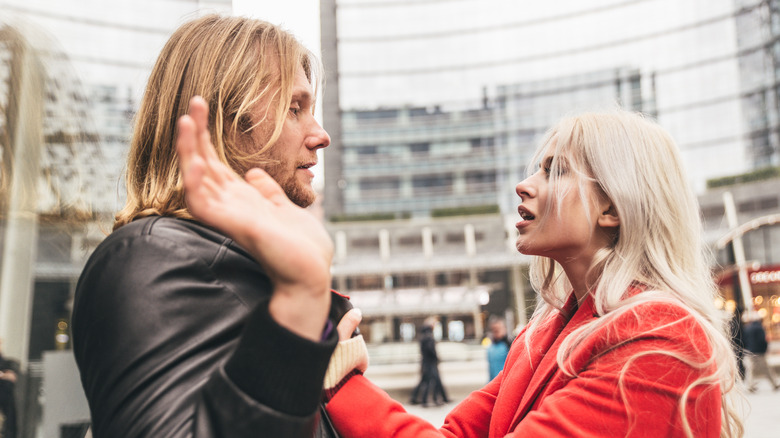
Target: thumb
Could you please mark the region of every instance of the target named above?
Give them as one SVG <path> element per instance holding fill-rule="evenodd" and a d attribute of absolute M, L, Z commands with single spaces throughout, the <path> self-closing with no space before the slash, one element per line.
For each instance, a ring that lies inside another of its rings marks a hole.
<path fill-rule="evenodd" d="M 353 308 L 344 315 L 339 323 L 337 327 L 337 331 L 339 335 L 339 341 L 347 340 L 351 338 L 352 334 L 358 326 L 362 319 L 362 314 L 360 310 L 356 308 Z"/>

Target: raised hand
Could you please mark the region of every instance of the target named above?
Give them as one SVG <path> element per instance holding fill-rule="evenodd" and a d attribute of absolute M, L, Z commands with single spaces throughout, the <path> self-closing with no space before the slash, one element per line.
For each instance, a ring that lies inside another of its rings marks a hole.
<path fill-rule="evenodd" d="M 243 179 L 218 159 L 210 138 L 208 127 L 208 107 L 203 99 L 196 97 L 191 100 L 189 114 L 179 118 L 178 127 L 177 148 L 188 210 L 196 219 L 225 233 L 254 256 L 265 269 L 274 285 L 274 293 L 270 305 L 271 315 L 282 325 L 303 336 L 318 340 L 326 319 L 330 301 L 330 267 L 333 251 L 332 241 L 320 222 L 309 212 L 292 203 L 274 179 L 260 169 L 251 169 Z"/>

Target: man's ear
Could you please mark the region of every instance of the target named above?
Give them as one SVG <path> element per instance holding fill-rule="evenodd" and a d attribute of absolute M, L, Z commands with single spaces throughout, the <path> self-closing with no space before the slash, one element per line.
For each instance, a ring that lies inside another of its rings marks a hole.
<path fill-rule="evenodd" d="M 620 224 L 620 220 L 614 206 L 611 202 L 602 206 L 602 211 L 598 219 L 598 225 L 604 228 L 618 227 Z"/>

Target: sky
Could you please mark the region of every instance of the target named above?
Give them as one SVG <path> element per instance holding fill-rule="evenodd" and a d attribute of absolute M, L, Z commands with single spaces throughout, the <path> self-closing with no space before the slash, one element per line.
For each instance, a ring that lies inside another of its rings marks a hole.
<path fill-rule="evenodd" d="M 262 19 L 281 26 L 295 35 L 310 50 L 319 55 L 320 45 L 319 0 L 233 0 L 233 10 L 235 15 L 244 15 Z"/>

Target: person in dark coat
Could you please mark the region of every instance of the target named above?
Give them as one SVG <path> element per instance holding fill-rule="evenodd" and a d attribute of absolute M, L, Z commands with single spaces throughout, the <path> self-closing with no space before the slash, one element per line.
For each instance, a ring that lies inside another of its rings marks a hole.
<path fill-rule="evenodd" d="M 737 308 L 732 314 L 728 326 L 732 343 L 732 347 L 734 351 L 737 363 L 738 375 L 739 378 L 744 381 L 746 376 L 745 358 L 744 356 L 745 350 L 743 330 L 742 313 Z"/>
<path fill-rule="evenodd" d="M 421 404 L 428 407 L 428 395 L 431 394 L 432 401 L 436 406 L 450 402 L 442 383 L 438 368 L 439 359 L 436 350 L 435 339 L 433 335 L 433 328 L 434 322 L 431 320 L 426 320 L 421 330 L 420 342 L 421 364 L 421 377 L 419 382 L 412 392 L 410 403 L 415 404 Z"/>
<path fill-rule="evenodd" d="M 743 338 L 745 350 L 750 354 L 746 358 L 746 366 L 745 383 L 749 391 L 753 392 L 757 390 L 757 385 L 755 381 L 755 375 L 757 371 L 767 377 L 774 390 L 779 390 L 778 381 L 773 369 L 767 362 L 766 355 L 768 348 L 768 344 L 765 331 L 762 324 L 762 319 L 757 312 L 746 312 L 745 317 L 745 324 L 743 328 Z"/>

